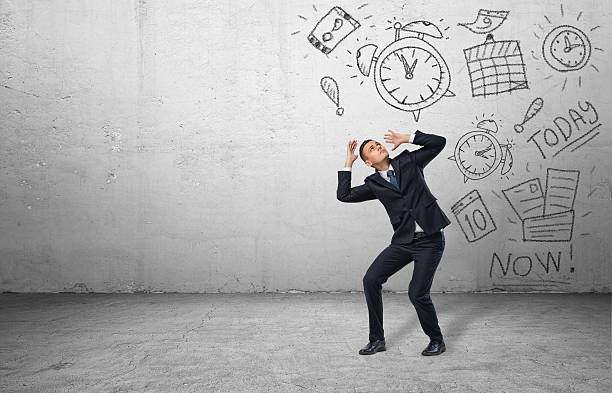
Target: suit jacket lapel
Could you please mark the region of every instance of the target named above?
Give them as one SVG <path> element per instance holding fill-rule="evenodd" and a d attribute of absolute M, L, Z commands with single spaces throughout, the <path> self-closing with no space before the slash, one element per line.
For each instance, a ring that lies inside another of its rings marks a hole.
<path fill-rule="evenodd" d="M 390 158 L 390 163 L 393 168 L 396 179 L 400 190 L 402 189 L 401 182 L 401 175 L 400 170 L 399 155 L 398 157 L 391 159 Z"/>
<path fill-rule="evenodd" d="M 397 192 L 401 191 L 395 188 L 392 184 L 381 177 L 381 176 L 376 169 L 375 172 L 369 177 L 374 181 L 381 185 L 390 189 Z M 399 170 L 399 160 L 395 159 L 390 159 L 390 163 L 394 171 L 397 182 L 401 189 L 400 177 Z"/>

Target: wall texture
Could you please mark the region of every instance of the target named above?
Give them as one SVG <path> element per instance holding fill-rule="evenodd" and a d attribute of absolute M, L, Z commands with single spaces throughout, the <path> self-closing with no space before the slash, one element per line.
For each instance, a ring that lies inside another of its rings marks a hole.
<path fill-rule="evenodd" d="M 361 278 L 376 255 L 389 244 L 393 230 L 379 201 L 347 205 L 336 200 L 337 170 L 343 166 L 348 139 L 375 138 L 382 142 L 388 128 L 404 134 L 418 129 L 447 137 L 446 149 L 424 170 L 428 185 L 453 223 L 445 229 L 447 247 L 432 289 L 436 291 L 610 291 L 610 238 L 612 202 L 610 117 L 612 78 L 610 67 L 612 6 L 607 1 L 481 1 L 332 2 L 264 1 L 0 1 L 0 291 L 187 291 L 191 292 L 361 290 Z M 413 266 L 409 265 L 385 283 L 386 290 L 407 290 Z M 359 185 L 372 170 L 358 160 L 353 171 L 353 185 Z M 396 44 L 394 22 L 403 29 Z M 325 55 L 317 41 L 330 49 Z"/>

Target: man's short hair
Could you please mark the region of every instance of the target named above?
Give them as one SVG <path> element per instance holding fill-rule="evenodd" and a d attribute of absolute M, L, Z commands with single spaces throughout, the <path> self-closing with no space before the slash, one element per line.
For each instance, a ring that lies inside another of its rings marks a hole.
<path fill-rule="evenodd" d="M 360 148 L 359 152 L 360 156 L 365 163 L 366 160 L 363 154 L 363 150 L 365 146 L 368 142 L 372 141 L 372 139 L 368 139 L 364 141 L 363 141 L 360 147 Z"/>

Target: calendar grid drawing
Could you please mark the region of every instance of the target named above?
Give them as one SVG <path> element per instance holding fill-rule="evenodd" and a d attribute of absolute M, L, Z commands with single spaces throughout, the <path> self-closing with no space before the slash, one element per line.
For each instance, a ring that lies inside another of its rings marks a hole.
<path fill-rule="evenodd" d="M 495 41 L 490 33 L 484 43 L 470 48 L 464 49 L 464 54 L 467 64 L 473 97 L 480 96 L 496 95 L 502 93 L 516 90 L 529 88 L 526 76 L 525 67 L 519 41 L 513 40 Z"/>

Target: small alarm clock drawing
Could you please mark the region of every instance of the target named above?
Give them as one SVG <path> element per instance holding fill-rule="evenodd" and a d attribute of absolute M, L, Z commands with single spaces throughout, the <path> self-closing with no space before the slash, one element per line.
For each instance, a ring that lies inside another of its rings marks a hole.
<path fill-rule="evenodd" d="M 565 72 L 578 70 L 584 67 L 589 61 L 591 54 L 591 45 L 587 36 L 579 29 L 575 27 L 567 25 L 558 26 L 548 33 L 543 42 L 542 51 L 546 63 L 554 69 L 561 72 Z"/>
<path fill-rule="evenodd" d="M 421 110 L 433 104 L 442 98 L 456 96 L 453 92 L 449 90 L 451 78 L 447 64 L 439 51 L 425 40 L 425 36 L 436 38 L 442 38 L 442 34 L 438 27 L 427 21 L 414 21 L 403 26 L 397 21 L 393 26 L 395 33 L 395 40 L 384 48 L 379 55 L 375 56 L 378 47 L 373 44 L 364 45 L 357 51 L 356 60 L 360 72 L 367 77 L 374 65 L 374 78 L 376 89 L 383 100 L 392 107 L 405 111 L 412 112 L 415 122 L 419 120 Z M 416 33 L 416 36 L 400 38 L 401 31 Z"/>
<path fill-rule="evenodd" d="M 464 184 L 468 179 L 475 180 L 479 180 L 484 178 L 492 173 L 502 164 L 501 174 L 504 175 L 509 172 L 513 164 L 513 157 L 511 151 L 511 144 L 500 144 L 493 134 L 497 131 L 497 124 L 492 120 L 483 120 L 477 124 L 478 130 L 468 132 L 461 137 L 456 145 L 453 156 L 448 157 L 448 159 L 455 161 L 459 170 L 464 176 Z"/>

